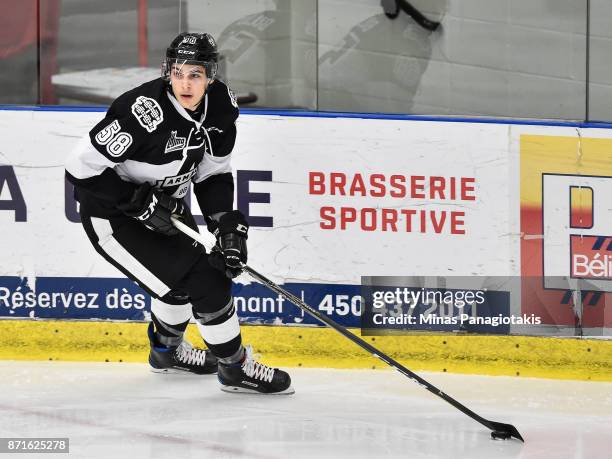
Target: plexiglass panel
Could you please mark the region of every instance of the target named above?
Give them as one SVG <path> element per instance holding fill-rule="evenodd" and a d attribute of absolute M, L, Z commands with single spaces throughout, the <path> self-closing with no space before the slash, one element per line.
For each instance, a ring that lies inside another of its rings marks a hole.
<path fill-rule="evenodd" d="M 606 102 L 612 94 L 608 54 L 612 41 L 611 28 L 612 6 L 604 0 L 591 0 L 590 73 L 590 96 L 587 105 L 587 1 L 559 0 L 411 0 L 269 0 L 49 0 L 24 0 L 10 3 L 0 21 L 0 104 L 108 104 L 123 92 L 143 82 L 157 77 L 166 46 L 181 31 L 211 32 L 217 39 L 221 56 L 220 74 L 236 91 L 242 106 L 336 111 L 536 118 L 612 120 L 612 110 Z M 413 11 L 441 25 L 433 31 Z"/>
<path fill-rule="evenodd" d="M 168 44 L 179 32 L 184 3 L 174 0 L 134 0 L 130 1 L 114 0 L 62 0 L 61 5 L 56 56 L 49 59 L 56 59 L 56 72 L 51 79 L 56 99 L 63 104 L 107 105 L 122 93 L 144 82 L 158 77 L 163 55 Z"/>
<path fill-rule="evenodd" d="M 167 46 L 178 33 L 187 31 L 211 33 L 217 40 L 220 53 L 220 78 L 226 80 L 237 93 L 241 104 L 257 107 L 316 109 L 316 0 L 236 1 L 228 8 L 228 2 L 221 0 L 202 1 L 198 0 L 135 0 L 128 2 L 116 0 L 101 2 L 93 0 L 63 0 L 58 28 L 55 32 L 59 42 L 55 55 L 48 54 L 49 60 L 56 63 L 52 86 L 55 98 L 64 104 L 108 104 L 121 93 L 141 83 L 159 76 L 159 68 Z"/>
<path fill-rule="evenodd" d="M 590 42 L 589 77 L 589 120 L 596 121 L 612 121 L 612 6 L 612 2 L 605 0 L 590 0 L 590 33 L 589 38 Z"/>
<path fill-rule="evenodd" d="M 0 2 L 3 12 L 0 16 L 0 104 L 36 104 L 38 100 L 38 64 L 37 60 L 38 46 L 37 17 L 37 0 L 23 0 L 19 2 L 10 2 L 4 1 Z M 9 10 L 11 14 L 6 14 Z"/>
<path fill-rule="evenodd" d="M 234 1 L 229 9 L 227 0 L 212 0 L 204 2 L 193 0 L 188 2 L 189 12 L 187 19 L 188 29 L 194 31 L 207 31 L 217 38 L 221 59 L 220 74 L 240 96 L 249 97 L 251 107 L 316 109 L 316 0 L 266 0 Z"/>
<path fill-rule="evenodd" d="M 411 4 L 429 18 L 442 23 L 437 30 L 431 31 L 418 24 L 411 16 L 400 9 L 396 18 L 391 18 L 382 10 L 385 4 L 399 4 L 403 2 L 375 2 L 368 0 L 319 0 L 319 109 L 374 112 L 578 119 L 585 117 L 586 3 L 569 0 L 550 1 L 472 0 L 412 0 Z"/>

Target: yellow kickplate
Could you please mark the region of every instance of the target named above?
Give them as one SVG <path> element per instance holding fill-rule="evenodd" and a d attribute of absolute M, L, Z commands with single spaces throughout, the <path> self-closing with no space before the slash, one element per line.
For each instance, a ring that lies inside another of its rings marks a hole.
<path fill-rule="evenodd" d="M 612 381 L 612 341 L 602 340 L 496 336 L 409 335 L 398 336 L 364 337 L 365 340 L 412 370 L 422 370 L 461 373 L 602 381 Z M 0 360 L 52 360 L 75 361 L 146 362 L 149 346 L 144 323 L 0 320 Z M 333 330 L 326 328 L 262 326 L 242 326 L 243 341 L 253 346 L 255 352 L 262 354 L 264 363 L 276 366 L 342 368 L 384 369 L 389 367 Z M 190 324 L 187 335 L 193 345 L 203 345 L 195 326 Z"/>

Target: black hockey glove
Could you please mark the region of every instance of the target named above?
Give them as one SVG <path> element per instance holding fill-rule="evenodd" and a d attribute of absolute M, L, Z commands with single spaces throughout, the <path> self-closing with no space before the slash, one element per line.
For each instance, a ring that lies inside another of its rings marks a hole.
<path fill-rule="evenodd" d="M 219 270 L 225 273 L 228 278 L 236 278 L 242 271 L 241 265 L 247 263 L 247 235 L 249 226 L 243 214 L 237 210 L 232 210 L 234 211 L 218 213 L 206 218 L 208 228 L 211 233 L 215 235 L 217 242 L 215 249 L 210 253 L 209 260 L 210 265 Z"/>
<path fill-rule="evenodd" d="M 126 214 L 138 220 L 151 230 L 170 236 L 180 233 L 174 226 L 171 221 L 171 215 L 178 215 L 184 219 L 185 215 L 188 211 L 182 200 L 178 200 L 163 193 L 162 191 L 152 188 L 151 185 L 145 182 L 137 188 L 129 202 L 119 205 L 118 208 Z"/>

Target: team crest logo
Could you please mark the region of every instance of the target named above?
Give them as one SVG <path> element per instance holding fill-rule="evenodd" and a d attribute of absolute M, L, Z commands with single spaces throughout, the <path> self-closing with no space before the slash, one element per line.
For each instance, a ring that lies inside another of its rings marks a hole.
<path fill-rule="evenodd" d="M 186 143 L 186 137 L 177 137 L 177 130 L 171 132 L 171 134 L 166 144 L 165 148 L 164 153 L 168 153 L 181 150 L 185 147 Z"/>
<path fill-rule="evenodd" d="M 157 101 L 151 98 L 139 96 L 131 107 L 132 112 L 139 122 L 142 127 L 146 129 L 149 133 L 153 132 L 157 127 L 157 126 L 163 122 L 163 112 Z"/>

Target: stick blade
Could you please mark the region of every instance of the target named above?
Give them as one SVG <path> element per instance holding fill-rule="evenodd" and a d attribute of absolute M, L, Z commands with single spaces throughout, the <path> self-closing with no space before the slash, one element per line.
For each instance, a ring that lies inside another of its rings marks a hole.
<path fill-rule="evenodd" d="M 502 423 L 490 421 L 487 422 L 491 425 L 487 426 L 494 432 L 498 432 L 506 434 L 519 440 L 524 443 L 524 439 L 518 431 L 513 425 L 509 424 Z"/>
<path fill-rule="evenodd" d="M 424 28 L 430 31 L 435 31 L 440 25 L 440 23 L 425 18 L 423 21 L 419 22 L 420 25 Z"/>

